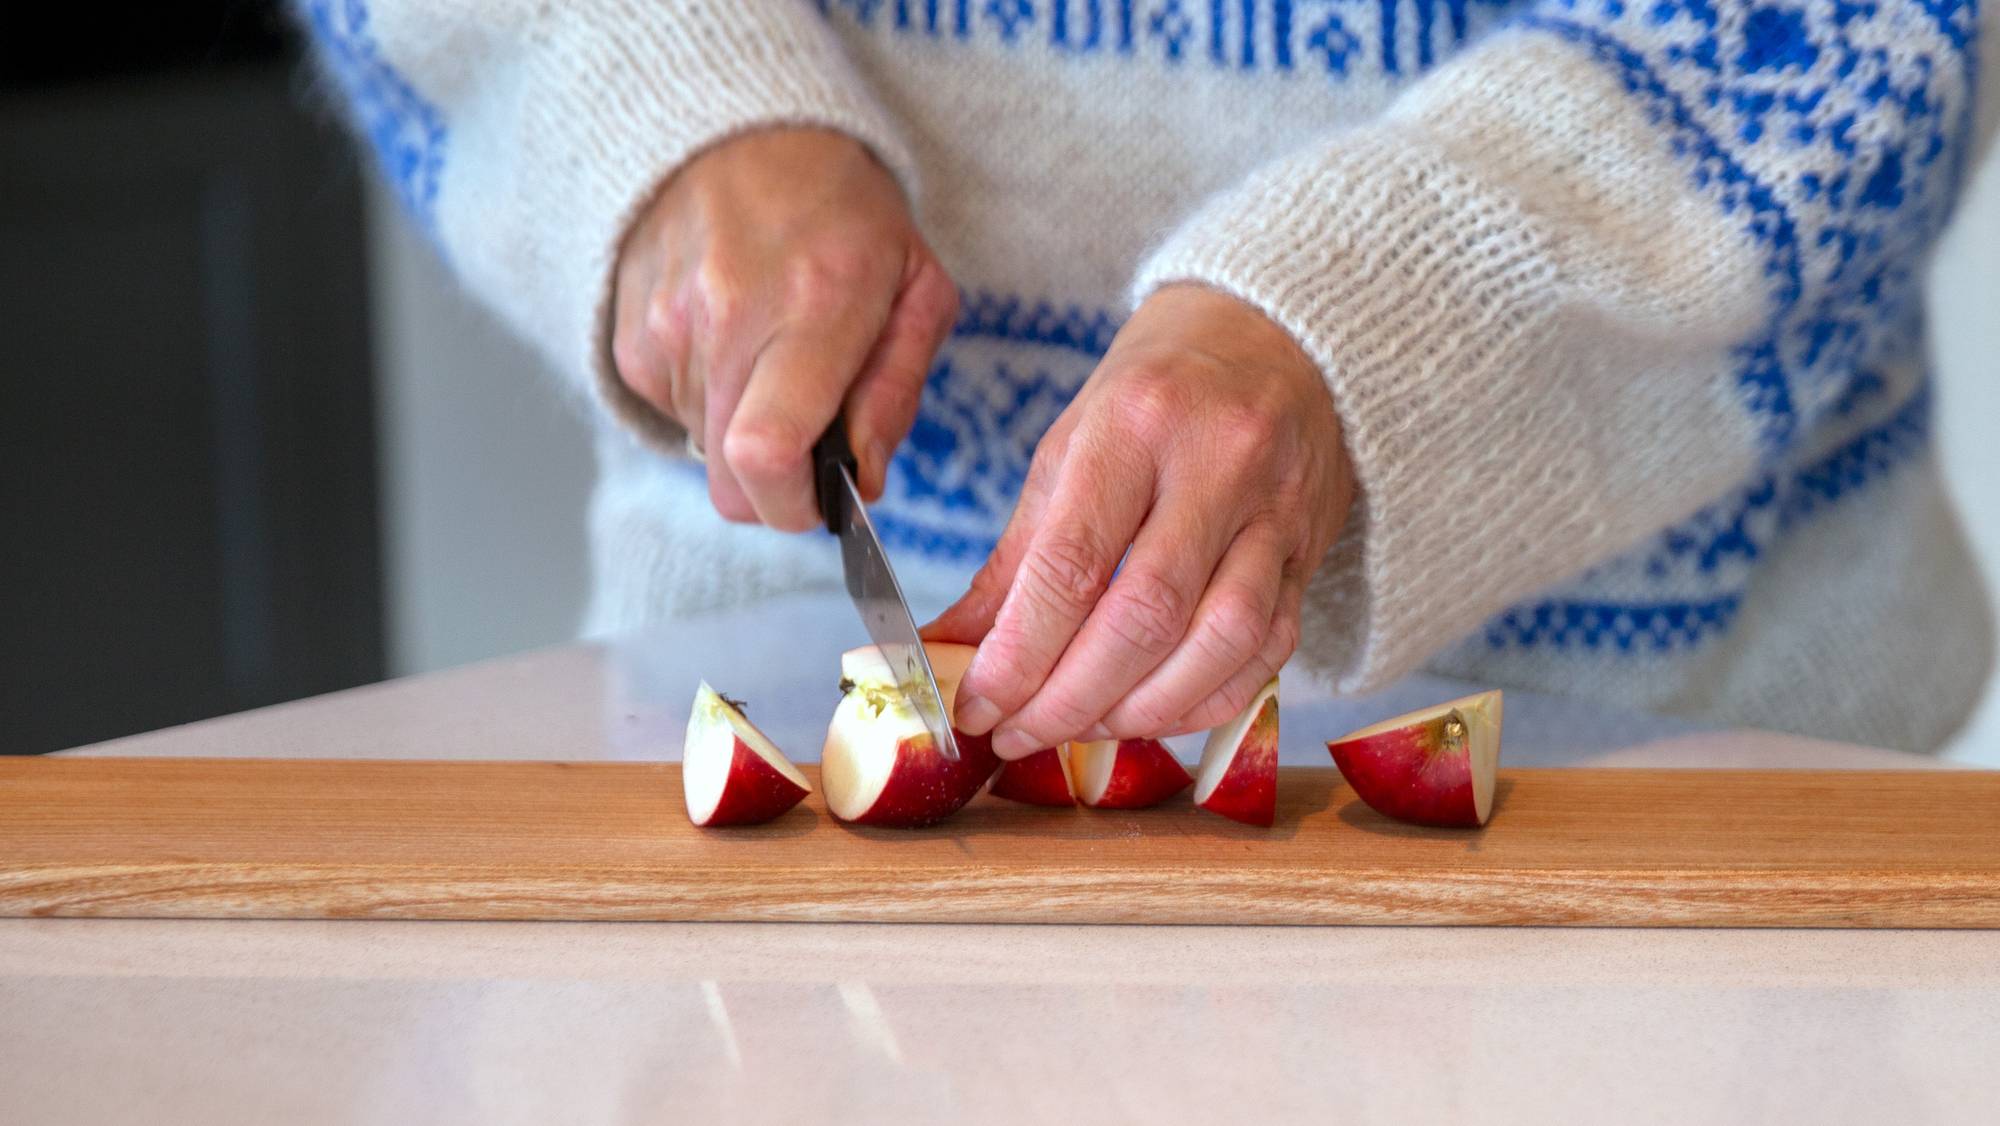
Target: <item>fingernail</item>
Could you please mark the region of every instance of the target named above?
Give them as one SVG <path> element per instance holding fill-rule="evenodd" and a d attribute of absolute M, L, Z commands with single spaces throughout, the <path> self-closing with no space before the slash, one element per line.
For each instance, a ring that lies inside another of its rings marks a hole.
<path fill-rule="evenodd" d="M 956 728 L 965 735 L 979 736 L 991 731 L 1001 718 L 999 709 L 989 701 L 976 695 L 961 694 L 956 703 L 954 719 Z"/>
<path fill-rule="evenodd" d="M 1108 740 L 1112 737 L 1109 731 L 1103 724 L 1097 724 L 1088 729 L 1079 736 L 1079 741 L 1091 742 Z"/>
<path fill-rule="evenodd" d="M 1018 729 L 1008 729 L 1000 732 L 993 740 L 992 749 L 998 757 L 1008 760 L 1020 759 L 1040 749 L 1039 741 L 1033 735 Z"/>

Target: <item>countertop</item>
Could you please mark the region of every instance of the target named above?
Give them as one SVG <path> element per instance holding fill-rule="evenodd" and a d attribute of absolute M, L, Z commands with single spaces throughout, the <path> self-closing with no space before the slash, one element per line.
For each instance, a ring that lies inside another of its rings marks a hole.
<path fill-rule="evenodd" d="M 2000 1115 L 2000 933 L 788 925 L 329 923 L 0 920 L 0 1123 L 298 1123 L 772 1121 L 1245 1121 L 1990 1122 Z M 787 749 L 813 748 L 835 696 L 835 656 L 859 631 L 843 605 L 798 599 L 620 642 L 566 647 L 85 748 L 79 754 L 578 759 L 674 757 L 696 677 L 750 697 L 754 716 Z M 1510 692 L 1505 762 L 1521 765 L 1932 767 L 1929 760 L 1761 733 L 1722 731 Z M 1285 691 L 1284 761 L 1323 764 L 1323 739 L 1467 687 L 1420 677 L 1372 699 L 1335 701 L 1296 677 Z"/>

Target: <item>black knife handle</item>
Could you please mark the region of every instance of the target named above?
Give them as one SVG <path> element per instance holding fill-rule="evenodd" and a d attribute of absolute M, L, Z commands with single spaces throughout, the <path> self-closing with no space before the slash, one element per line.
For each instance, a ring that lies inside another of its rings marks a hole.
<path fill-rule="evenodd" d="M 822 518 L 830 532 L 838 536 L 844 529 L 842 523 L 844 509 L 839 502 L 842 490 L 839 470 L 844 466 L 851 475 L 857 471 L 857 463 L 849 441 L 845 410 L 838 414 L 814 447 L 813 456 L 817 502 Z"/>

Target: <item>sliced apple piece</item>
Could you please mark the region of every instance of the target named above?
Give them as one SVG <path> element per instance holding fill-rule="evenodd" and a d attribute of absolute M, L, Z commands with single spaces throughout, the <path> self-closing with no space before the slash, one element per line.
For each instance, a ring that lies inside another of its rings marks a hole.
<path fill-rule="evenodd" d="M 1057 807 L 1073 807 L 1076 803 L 1069 775 L 1068 751 L 1066 746 L 1042 749 L 1022 759 L 1004 763 L 994 778 L 989 791 L 996 796 L 1027 804 Z"/>
<path fill-rule="evenodd" d="M 1085 806 L 1104 809 L 1142 809 L 1158 804 L 1190 786 L 1193 779 L 1165 745 L 1154 738 L 1080 742 L 1070 744 L 1071 777 L 1076 797 Z"/>
<path fill-rule="evenodd" d="M 1495 690 L 1413 712 L 1370 726 L 1327 745 L 1336 766 L 1364 803 L 1388 817 L 1416 824 L 1445 827 L 1475 827 L 1484 825 L 1491 815 L 1501 741 L 1502 692 Z"/>
<path fill-rule="evenodd" d="M 719 694 L 704 681 L 698 688 L 684 741 L 682 775 L 684 795 L 690 819 L 696 826 L 711 827 L 755 824 L 775 819 L 796 805 L 811 790 L 808 781 L 744 715 L 741 704 Z"/>
<path fill-rule="evenodd" d="M 841 821 L 885 827 L 918 827 L 942 821 L 971 800 L 1000 766 L 987 737 L 973 737 L 954 730 L 961 757 L 955 762 L 946 758 L 898 688 L 895 673 L 879 652 L 871 646 L 849 651 L 842 657 L 843 695 L 830 724 L 821 759 L 821 778 L 830 812 Z M 974 652 L 973 646 L 929 641 L 925 646 L 950 720 L 958 686 Z"/>
<path fill-rule="evenodd" d="M 1244 823 L 1269 828 L 1275 821 L 1279 728 L 1278 681 L 1274 678 L 1234 719 L 1210 732 L 1199 764 L 1193 802 L 1198 807 Z"/>

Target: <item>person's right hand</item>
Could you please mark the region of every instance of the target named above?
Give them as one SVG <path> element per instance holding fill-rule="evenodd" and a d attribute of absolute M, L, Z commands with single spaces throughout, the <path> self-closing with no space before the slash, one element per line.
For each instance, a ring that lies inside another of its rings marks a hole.
<path fill-rule="evenodd" d="M 858 141 L 827 130 L 787 128 L 750 133 L 718 145 L 681 168 L 638 219 L 622 244 L 615 274 L 612 356 L 621 378 L 640 398 L 685 427 L 707 464 L 710 498 L 721 516 L 794 532 L 819 526 L 810 450 L 845 403 L 860 490 L 872 501 L 883 489 L 889 458 L 913 425 L 928 367 L 957 316 L 957 290 L 918 232 L 897 182 Z"/>

